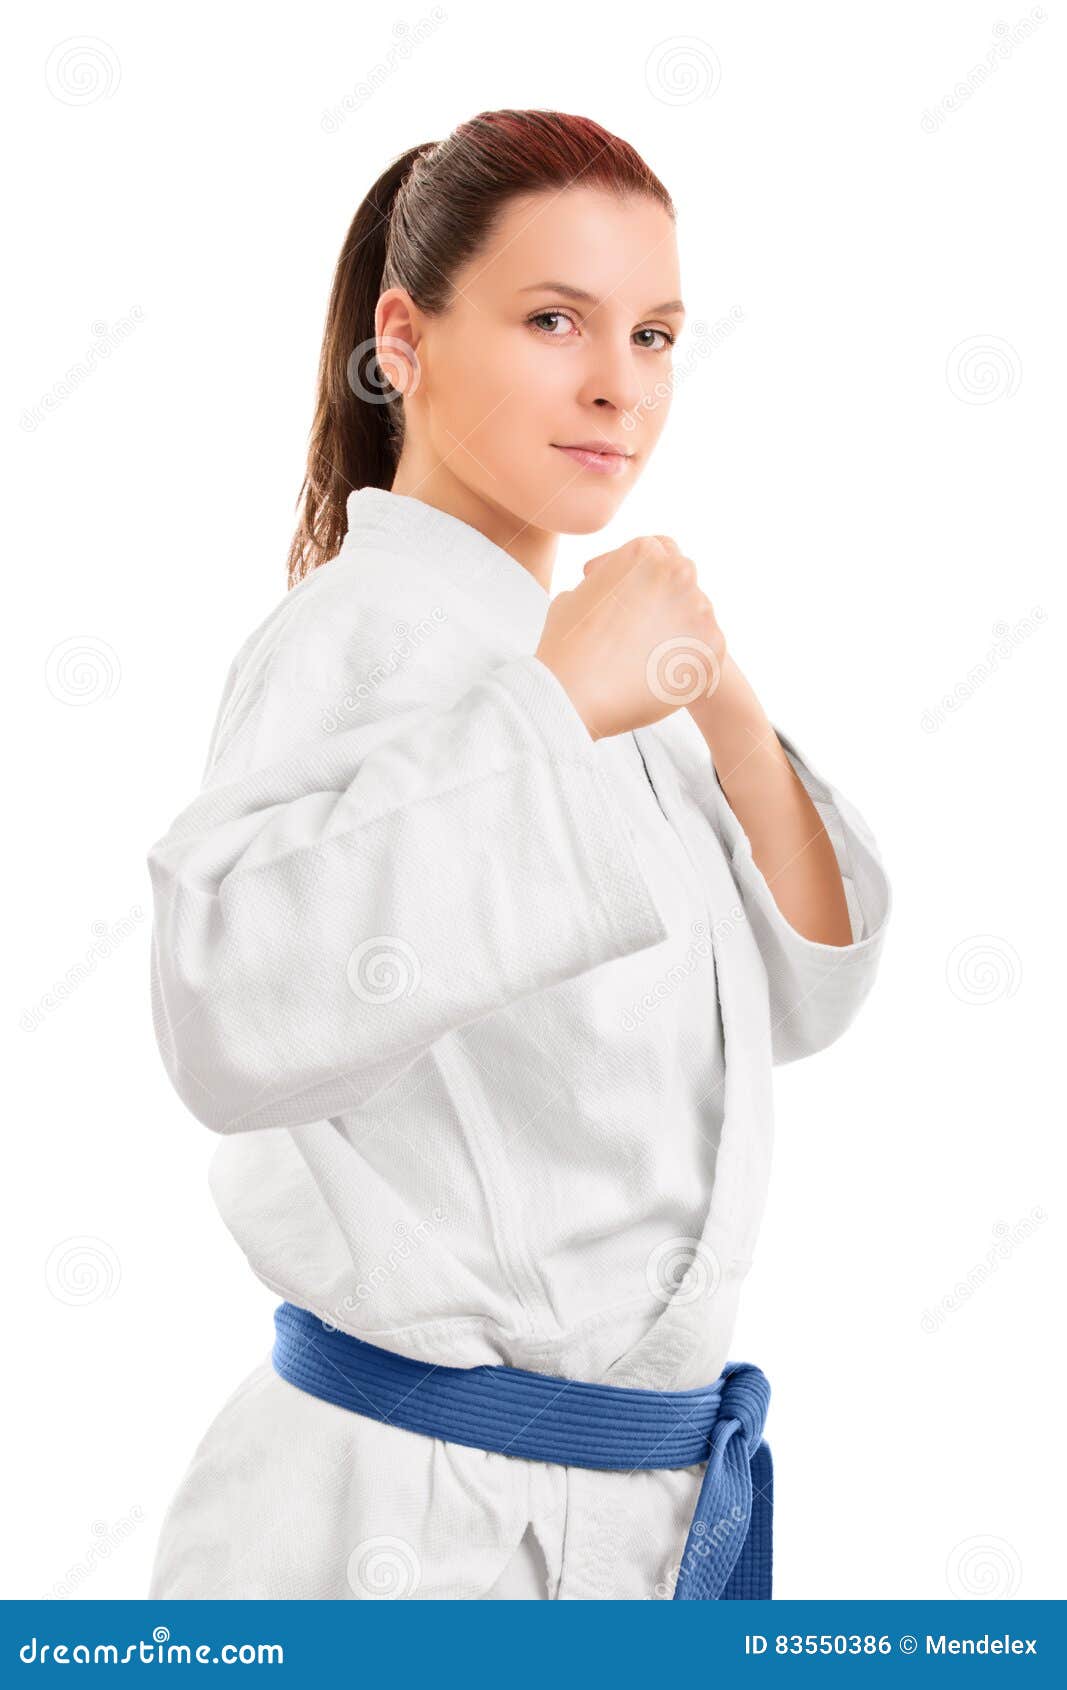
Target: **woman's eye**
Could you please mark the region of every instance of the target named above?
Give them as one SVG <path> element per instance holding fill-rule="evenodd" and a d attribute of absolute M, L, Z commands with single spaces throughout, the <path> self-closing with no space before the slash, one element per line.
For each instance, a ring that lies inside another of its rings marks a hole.
<path fill-rule="evenodd" d="M 657 351 L 664 350 L 674 345 L 674 336 L 668 331 L 651 328 L 647 328 L 635 332 L 639 335 L 659 335 L 664 344 L 657 346 L 649 346 L 645 342 L 645 349 Z"/>
<path fill-rule="evenodd" d="M 534 315 L 527 320 L 533 324 L 539 324 L 547 320 L 558 320 L 570 325 L 572 322 L 571 318 L 561 311 L 555 310 L 549 310 Z M 553 338 L 563 338 L 548 328 L 540 331 Z"/>

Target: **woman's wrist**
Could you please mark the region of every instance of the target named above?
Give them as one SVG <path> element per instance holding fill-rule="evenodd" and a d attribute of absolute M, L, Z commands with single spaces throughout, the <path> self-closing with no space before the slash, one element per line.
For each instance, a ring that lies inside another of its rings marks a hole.
<path fill-rule="evenodd" d="M 696 701 L 688 707 L 709 748 L 720 784 L 727 793 L 751 788 L 765 790 L 768 780 L 779 774 L 785 781 L 793 772 L 772 725 L 755 692 L 728 651 L 721 662 L 718 683 L 710 696 Z"/>

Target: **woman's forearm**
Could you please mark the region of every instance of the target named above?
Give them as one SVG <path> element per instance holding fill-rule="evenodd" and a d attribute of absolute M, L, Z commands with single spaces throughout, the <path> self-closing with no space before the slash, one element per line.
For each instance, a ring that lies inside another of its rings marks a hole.
<path fill-rule="evenodd" d="M 753 857 L 784 917 L 804 937 L 830 945 L 847 945 L 853 940 L 842 880 L 833 848 L 820 818 L 751 686 L 727 651 L 722 663 L 720 681 L 712 696 L 688 707 L 710 749 L 720 786 L 751 844 Z"/>

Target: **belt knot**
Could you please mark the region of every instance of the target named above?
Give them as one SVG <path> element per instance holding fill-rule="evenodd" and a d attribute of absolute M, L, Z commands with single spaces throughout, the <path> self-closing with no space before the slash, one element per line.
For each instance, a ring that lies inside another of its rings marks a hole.
<path fill-rule="evenodd" d="M 748 1363 L 727 1363 L 723 1371 L 724 1384 L 715 1428 L 712 1435 L 713 1446 L 732 1432 L 738 1432 L 745 1442 L 750 1458 L 754 1456 L 762 1438 L 770 1400 L 770 1385 L 760 1368 Z"/>

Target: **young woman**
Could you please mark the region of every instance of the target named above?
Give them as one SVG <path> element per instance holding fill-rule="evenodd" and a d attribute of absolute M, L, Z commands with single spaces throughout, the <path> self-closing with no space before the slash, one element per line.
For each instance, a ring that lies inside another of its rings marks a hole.
<path fill-rule="evenodd" d="M 671 199 L 633 149 L 589 120 L 541 110 L 481 113 L 440 143 L 411 149 L 379 178 L 354 216 L 334 277 L 291 590 L 242 646 L 229 672 L 200 792 L 152 848 L 154 1024 L 168 1076 L 193 1115 L 222 1137 L 210 1170 L 213 1196 L 256 1273 L 300 1325 L 232 1394 L 202 1440 L 162 1526 L 150 1595 L 169 1597 L 655 1598 L 674 1594 L 707 1462 L 658 1465 L 655 1446 L 610 1465 L 437 1434 L 435 1419 L 412 1430 L 408 1389 L 384 1415 L 352 1372 L 363 1355 L 416 1372 L 432 1392 L 455 1369 L 493 1369 L 570 1401 L 675 1403 L 722 1376 L 764 1205 L 771 1145 L 771 1067 L 824 1048 L 847 1028 L 873 985 L 891 898 L 875 840 L 858 811 L 769 720 L 733 660 L 693 565 L 668 534 L 642 537 L 589 561 L 577 589 L 549 596 L 559 534 L 593 534 L 612 519 L 647 462 L 667 418 L 671 353 L 684 321 Z M 317 1384 L 292 1359 L 305 1354 L 321 1369 Z"/>

